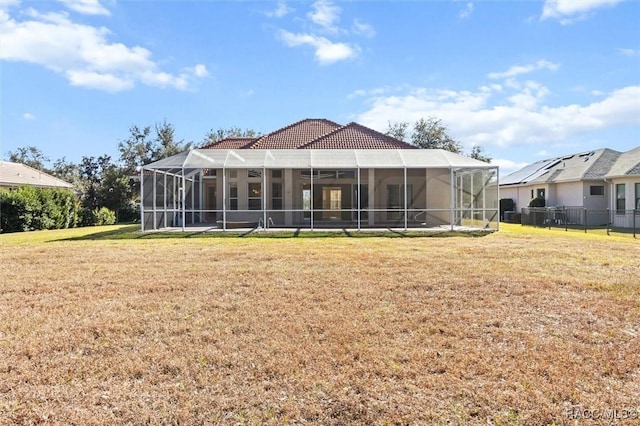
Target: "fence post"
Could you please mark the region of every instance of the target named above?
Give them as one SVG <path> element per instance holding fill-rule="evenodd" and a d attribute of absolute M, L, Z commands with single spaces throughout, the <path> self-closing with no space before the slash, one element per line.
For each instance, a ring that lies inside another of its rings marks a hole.
<path fill-rule="evenodd" d="M 588 209 L 584 208 L 584 230 L 586 234 L 587 232 L 587 210 Z"/>
<path fill-rule="evenodd" d="M 607 208 L 607 215 L 606 230 L 606 234 L 609 235 L 610 235 L 610 221 L 611 217 L 610 210 L 611 209 Z"/>
<path fill-rule="evenodd" d="M 636 237 L 636 215 L 638 214 L 638 210 L 636 209 L 634 209 L 633 212 L 633 232 L 634 240 Z"/>
<path fill-rule="evenodd" d="M 568 231 L 568 227 L 567 210 L 565 205 L 564 210 L 564 217 L 565 231 Z"/>
<path fill-rule="evenodd" d="M 552 220 L 551 215 L 552 217 L 552 212 L 550 208 L 547 208 L 546 215 L 549 226 L 549 230 L 551 230 L 551 224 Z"/>

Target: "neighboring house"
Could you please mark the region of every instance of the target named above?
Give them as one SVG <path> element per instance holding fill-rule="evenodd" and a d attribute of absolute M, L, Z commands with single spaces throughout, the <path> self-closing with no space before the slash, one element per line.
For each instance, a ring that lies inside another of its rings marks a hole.
<path fill-rule="evenodd" d="M 0 188 L 14 189 L 23 186 L 30 186 L 50 188 L 63 188 L 72 189 L 73 185 L 55 177 L 26 165 L 19 163 L 0 161 Z"/>
<path fill-rule="evenodd" d="M 640 147 L 636 148 L 621 154 L 613 166 L 605 175 L 605 180 L 609 187 L 610 197 L 610 209 L 615 211 L 612 222 L 614 226 L 618 226 L 629 227 L 634 226 L 632 220 L 635 216 L 636 226 L 640 226 L 639 222 L 640 206 Z M 631 210 L 636 210 L 632 216 L 628 212 Z"/>
<path fill-rule="evenodd" d="M 637 197 L 640 197 L 640 147 L 623 153 L 606 148 L 538 161 L 500 179 L 500 198 L 512 199 L 516 205 L 516 212 L 528 206 L 532 198 L 541 197 L 545 199 L 547 207 L 583 208 L 601 213 L 589 215 L 588 225 L 597 225 L 607 221 L 607 209 L 620 211 L 631 210 L 638 207 Z"/>
<path fill-rule="evenodd" d="M 423 150 L 356 123 L 341 125 L 326 119 L 305 119 L 257 138 L 229 138 L 144 166 L 141 187 L 143 230 L 198 224 L 207 224 L 223 229 L 255 226 L 309 228 L 350 228 L 375 227 L 386 228 L 474 226 L 484 228 L 497 228 L 498 216 L 497 166 L 442 150 Z"/>

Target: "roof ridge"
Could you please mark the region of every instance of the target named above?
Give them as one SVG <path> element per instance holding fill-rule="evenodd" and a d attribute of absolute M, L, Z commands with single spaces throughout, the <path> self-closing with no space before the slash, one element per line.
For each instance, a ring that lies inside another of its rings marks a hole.
<path fill-rule="evenodd" d="M 620 157 L 621 153 L 615 150 L 608 148 L 603 148 L 595 150 L 591 152 L 601 151 L 600 155 L 596 158 L 590 166 L 586 169 L 582 175 L 582 178 L 585 178 L 590 175 L 591 172 L 600 167 L 606 166 L 606 171 L 604 168 L 601 173 L 596 173 L 600 176 L 604 176 L 609 173 L 615 164 L 615 161 Z M 604 163 L 607 161 L 611 161 L 608 165 Z"/>
<path fill-rule="evenodd" d="M 255 145 L 259 143 L 263 140 L 267 138 L 283 132 L 293 127 L 301 124 L 305 122 L 316 121 L 322 121 L 333 125 L 340 126 L 342 125 L 327 119 L 321 118 L 313 119 L 315 118 L 305 118 L 278 129 L 274 131 L 259 137 L 249 145 L 244 148 L 250 148 Z"/>
<path fill-rule="evenodd" d="M 312 140 L 299 146 L 297 149 L 305 149 L 308 145 L 312 144 L 321 139 L 329 136 L 334 133 L 350 126 L 350 125 L 354 123 L 352 122 L 345 125 L 339 125 L 339 127 L 328 132 L 320 136 L 319 136 Z"/>
<path fill-rule="evenodd" d="M 402 145 L 406 148 L 416 148 L 416 147 L 406 142 L 385 134 L 356 122 L 353 121 L 318 137 L 311 141 L 300 146 L 299 149 L 306 149 L 319 142 L 339 132 L 349 128 L 355 128 L 368 134 L 383 138 L 386 141 L 391 143 L 392 145 Z M 401 149 L 401 147 L 399 146 L 395 149 Z"/>

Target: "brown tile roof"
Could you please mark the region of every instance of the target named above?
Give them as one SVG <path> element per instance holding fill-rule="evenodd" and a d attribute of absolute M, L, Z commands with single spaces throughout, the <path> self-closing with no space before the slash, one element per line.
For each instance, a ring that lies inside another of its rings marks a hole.
<path fill-rule="evenodd" d="M 407 143 L 386 135 L 354 122 L 352 122 L 314 140 L 300 147 L 303 149 L 415 149 L 416 147 Z"/>
<path fill-rule="evenodd" d="M 305 119 L 258 138 L 254 143 L 244 148 L 257 149 L 296 149 L 316 139 L 321 136 L 341 127 L 340 125 L 332 121 L 325 119 Z"/>
<path fill-rule="evenodd" d="M 258 138 L 248 138 L 227 138 L 216 141 L 203 146 L 200 148 L 209 149 L 241 149 L 245 148 L 250 144 Z"/>

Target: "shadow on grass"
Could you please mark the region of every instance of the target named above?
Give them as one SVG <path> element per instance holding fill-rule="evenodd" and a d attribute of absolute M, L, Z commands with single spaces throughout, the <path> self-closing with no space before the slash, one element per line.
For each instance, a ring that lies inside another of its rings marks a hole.
<path fill-rule="evenodd" d="M 289 231 L 272 231 L 255 228 L 249 230 L 220 232 L 220 231 L 201 230 L 189 232 L 171 231 L 160 231 L 140 232 L 140 225 L 130 225 L 115 230 L 103 231 L 97 230 L 88 234 L 74 237 L 54 239 L 48 241 L 89 241 L 112 240 L 144 240 L 167 239 L 204 238 L 216 239 L 223 238 L 282 238 L 286 239 L 295 238 L 368 238 L 372 237 L 385 238 L 407 238 L 480 237 L 488 235 L 493 231 L 482 231 L 418 230 L 401 231 L 390 228 L 383 230 L 366 230 L 355 231 L 345 228 L 333 230 L 318 230 L 314 231 L 297 229 Z"/>

